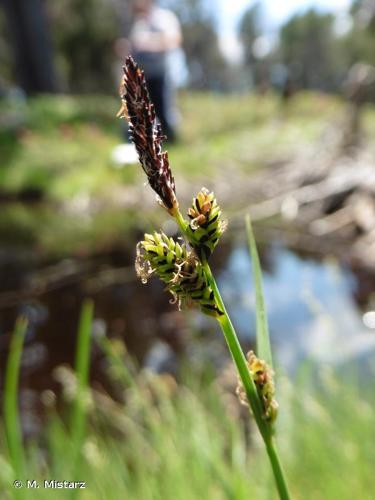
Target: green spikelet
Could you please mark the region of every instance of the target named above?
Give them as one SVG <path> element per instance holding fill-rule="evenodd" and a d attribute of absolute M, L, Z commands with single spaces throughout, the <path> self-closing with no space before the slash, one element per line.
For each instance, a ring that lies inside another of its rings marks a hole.
<path fill-rule="evenodd" d="M 187 229 L 187 235 L 191 244 L 199 256 L 208 258 L 212 253 L 217 244 L 220 237 L 224 231 L 226 226 L 225 222 L 221 220 L 221 210 L 212 191 L 211 194 L 206 188 L 202 188 L 197 197 L 193 199 L 192 205 L 187 212 L 190 219 Z"/>
<path fill-rule="evenodd" d="M 189 252 L 184 243 L 181 244 L 170 238 L 163 233 L 155 233 L 151 234 L 145 234 L 145 239 L 139 243 L 137 249 L 136 270 L 143 283 L 146 283 L 149 277 L 154 273 L 167 285 L 166 288 L 174 297 L 178 301 L 179 305 L 188 305 L 193 302 L 198 304 L 203 312 L 216 317 L 224 314 L 217 305 L 215 300 L 213 291 L 209 285 L 201 263 L 193 252 Z"/>
<path fill-rule="evenodd" d="M 145 234 L 144 240 L 139 243 L 137 248 L 136 269 L 138 275 L 141 279 L 143 283 L 147 282 L 149 277 L 155 272 L 164 283 L 169 284 L 174 281 L 175 273 L 178 269 L 188 258 L 188 254 L 185 243 L 181 245 L 172 238 L 168 238 L 164 233 L 159 233 L 155 232 L 152 234 Z"/>

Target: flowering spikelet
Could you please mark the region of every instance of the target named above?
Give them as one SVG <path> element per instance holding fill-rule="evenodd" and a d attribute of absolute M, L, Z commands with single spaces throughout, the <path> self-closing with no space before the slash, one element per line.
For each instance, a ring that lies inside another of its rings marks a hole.
<path fill-rule="evenodd" d="M 250 374 L 256 386 L 259 397 L 260 398 L 263 411 L 263 418 L 271 423 L 273 423 L 277 416 L 278 408 L 278 404 L 274 398 L 275 392 L 273 378 L 273 374 L 271 370 L 267 365 L 265 361 L 258 358 L 251 350 L 247 355 L 247 363 Z M 248 404 L 245 391 L 241 381 L 239 380 L 236 392 L 241 402 L 246 405 Z"/>
<path fill-rule="evenodd" d="M 184 243 L 181 244 L 170 238 L 163 233 L 155 233 L 151 234 L 145 234 L 145 239 L 139 243 L 137 249 L 136 270 L 143 283 L 146 283 L 149 277 L 155 273 L 167 285 L 166 289 L 171 292 L 180 305 L 188 305 L 193 302 L 198 303 L 203 313 L 215 316 L 219 316 L 223 314 L 216 303 L 212 289 L 209 285 L 201 263 L 193 252 L 189 252 Z"/>
<path fill-rule="evenodd" d="M 162 133 L 160 125 L 157 121 L 154 106 L 151 102 L 147 88 L 144 73 L 135 62 L 132 57 L 128 55 L 123 68 L 124 76 L 120 86 L 120 96 L 123 104 L 117 116 L 128 120 L 131 139 L 135 146 L 143 169 L 147 176 L 150 185 L 160 199 L 162 204 L 172 214 L 178 205 L 175 193 L 175 185 L 169 164 L 167 152 L 162 150 L 162 142 L 165 137 Z"/>
<path fill-rule="evenodd" d="M 188 213 L 190 220 L 187 230 L 189 241 L 199 255 L 208 258 L 211 254 L 216 246 L 220 237 L 224 231 L 226 226 L 225 222 L 221 220 L 221 210 L 212 191 L 211 194 L 206 188 L 202 188 L 198 195 L 193 200 L 192 206 L 189 208 Z"/>

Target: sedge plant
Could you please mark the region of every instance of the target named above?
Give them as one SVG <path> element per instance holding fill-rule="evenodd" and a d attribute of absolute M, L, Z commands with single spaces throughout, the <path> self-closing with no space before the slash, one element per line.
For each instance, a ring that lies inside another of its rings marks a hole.
<path fill-rule="evenodd" d="M 182 240 L 176 240 L 159 231 L 144 235 L 144 239 L 137 244 L 136 272 L 145 284 L 152 275 L 158 276 L 179 307 L 197 305 L 202 312 L 215 318 L 219 323 L 238 373 L 239 381 L 237 392 L 241 400 L 249 406 L 266 448 L 280 498 L 286 500 L 290 498 L 286 481 L 275 442 L 275 421 L 278 409 L 275 395 L 271 352 L 261 282 L 261 273 L 257 251 L 249 218 L 247 224 L 250 249 L 255 271 L 257 342 L 258 353 L 251 352 L 245 357 L 232 323 L 227 311 L 209 264 L 209 259 L 227 225 L 222 218 L 221 210 L 213 193 L 203 187 L 194 198 L 186 217 L 182 216 L 176 194 L 175 183 L 169 163 L 168 153 L 161 148 L 165 137 L 156 116 L 154 106 L 150 100 L 144 73 L 130 55 L 125 61 L 123 78 L 120 86 L 121 108 L 117 116 L 128 120 L 130 135 L 137 151 L 140 163 L 151 187 L 155 192 L 159 203 L 177 223 L 182 235 Z"/>

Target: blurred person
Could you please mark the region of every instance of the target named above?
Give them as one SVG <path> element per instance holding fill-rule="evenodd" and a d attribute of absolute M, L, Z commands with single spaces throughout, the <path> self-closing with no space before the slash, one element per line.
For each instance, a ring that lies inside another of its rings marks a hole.
<path fill-rule="evenodd" d="M 182 38 L 180 23 L 174 13 L 168 10 L 158 7 L 153 0 L 133 0 L 133 20 L 128 39 L 121 39 L 116 42 L 116 52 L 123 59 L 129 52 L 140 66 L 144 70 L 151 99 L 155 106 L 155 110 L 162 127 L 170 142 L 176 140 L 176 112 L 174 104 L 175 89 L 168 67 L 168 55 L 181 46 Z"/>

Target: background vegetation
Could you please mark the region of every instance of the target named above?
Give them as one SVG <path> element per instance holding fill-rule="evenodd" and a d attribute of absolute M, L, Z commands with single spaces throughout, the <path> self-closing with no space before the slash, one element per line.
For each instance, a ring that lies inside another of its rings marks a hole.
<path fill-rule="evenodd" d="M 183 33 L 183 48 L 189 73 L 188 84 L 191 88 L 218 90 L 244 90 L 252 84 L 282 88 L 288 76 L 296 88 L 323 90 L 340 94 L 350 66 L 359 61 L 375 66 L 375 58 L 373 48 L 375 41 L 375 16 L 372 1 L 354 0 L 348 13 L 339 18 L 313 8 L 296 13 L 279 28 L 279 33 L 269 32 L 266 15 L 261 2 L 253 3 L 244 13 L 238 24 L 237 34 L 243 46 L 243 60 L 239 64 L 234 54 L 233 61 L 224 56 L 220 48 L 223 42 L 220 38 L 218 4 L 201 0 L 164 1 L 160 3 L 174 10 L 181 21 Z M 113 46 L 117 37 L 127 35 L 131 21 L 131 0 L 112 0 L 108 3 L 104 0 L 64 0 L 58 3 L 32 0 L 31 9 L 26 8 L 27 3 L 22 0 L 11 2 L 7 0 L 0 12 L 1 40 L 0 64 L 3 89 L 18 82 L 28 92 L 46 91 L 97 92 L 113 93 L 118 63 Z M 44 57 L 44 66 L 24 66 L 28 53 L 38 58 L 38 54 Z M 40 36 L 32 39 L 27 32 L 35 27 L 39 28 Z M 16 47 L 23 44 L 23 54 L 18 52 Z M 24 26 L 24 30 L 17 30 L 20 23 Z M 265 39 L 267 48 L 263 48 Z"/>
<path fill-rule="evenodd" d="M 210 365 L 180 366 L 179 385 L 171 375 L 157 375 L 146 370 L 140 371 L 129 356 L 123 343 L 100 336 L 91 339 L 91 306 L 87 303 L 80 322 L 75 373 L 68 367 L 58 367 L 53 376 L 61 382 L 65 406 L 63 414 L 56 412 L 56 397 L 50 389 L 40 395 L 47 413 L 46 427 L 41 440 L 31 440 L 25 450 L 11 445 L 9 454 L 3 440 L 0 479 L 4 493 L 20 498 L 50 498 L 52 490 L 42 489 L 45 478 L 85 480 L 87 489 L 75 492 L 81 498 L 99 498 L 170 499 L 175 498 L 192 499 L 200 495 L 211 498 L 275 498 L 273 481 L 260 437 L 249 420 L 248 409 L 240 406 L 233 392 L 236 379 L 233 364 L 228 360 L 228 366 L 215 376 Z M 293 379 L 278 375 L 278 395 L 281 411 L 277 424 L 278 438 L 293 498 L 309 499 L 336 498 L 351 499 L 354 493 L 364 499 L 372 499 L 374 452 L 374 403 L 373 392 L 356 371 L 343 373 L 311 364 L 303 367 Z M 86 368 L 91 342 L 105 353 L 103 359 L 117 402 L 101 390 L 87 389 Z M 8 385 L 5 412 L 8 429 L 17 439 L 17 411 L 11 415 L 8 399 L 16 401 L 16 384 Z M 41 489 L 13 490 L 14 463 L 23 482 L 28 478 L 36 479 Z M 19 362 L 14 357 L 9 361 L 7 377 L 16 380 Z M 20 341 L 14 343 L 14 355 L 22 349 L 22 332 L 15 332 Z M 53 490 L 54 498 L 67 498 L 68 491 Z"/>

